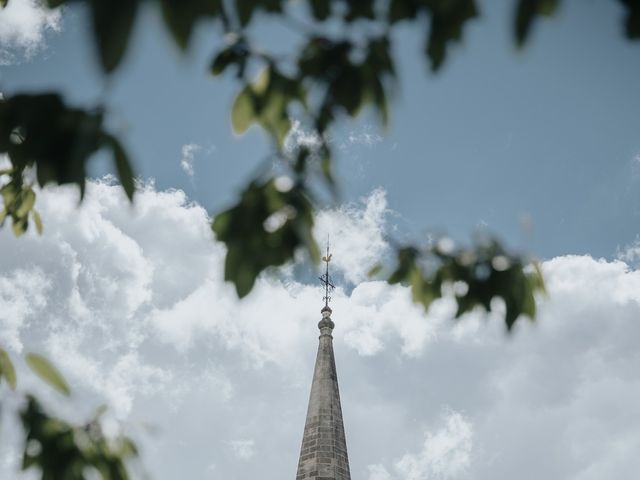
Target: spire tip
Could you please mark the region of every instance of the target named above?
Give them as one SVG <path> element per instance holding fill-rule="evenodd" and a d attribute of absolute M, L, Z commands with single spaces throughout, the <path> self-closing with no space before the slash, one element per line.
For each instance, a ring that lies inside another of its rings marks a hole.
<path fill-rule="evenodd" d="M 322 261 L 326 264 L 325 272 L 322 276 L 318 277 L 325 288 L 325 295 L 322 299 L 325 301 L 325 305 L 321 311 L 324 318 L 324 314 L 327 310 L 331 315 L 331 310 L 329 306 L 329 302 L 331 299 L 330 293 L 335 287 L 332 283 L 331 278 L 329 274 L 329 263 L 332 259 L 332 255 L 330 251 L 329 234 L 327 237 L 326 255 L 322 257 Z"/>

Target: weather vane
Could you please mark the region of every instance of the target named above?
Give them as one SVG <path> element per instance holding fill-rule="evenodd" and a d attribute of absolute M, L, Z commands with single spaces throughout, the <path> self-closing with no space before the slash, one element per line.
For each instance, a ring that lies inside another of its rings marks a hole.
<path fill-rule="evenodd" d="M 333 255 L 329 253 L 329 236 L 327 236 L 327 241 L 326 256 L 323 256 L 322 259 L 326 264 L 326 268 L 325 273 L 321 276 L 319 278 L 324 286 L 325 288 L 325 296 L 322 298 L 325 302 L 325 307 L 328 307 L 328 304 L 331 299 L 330 292 L 336 287 L 331 283 L 331 279 L 329 273 L 329 263 Z"/>

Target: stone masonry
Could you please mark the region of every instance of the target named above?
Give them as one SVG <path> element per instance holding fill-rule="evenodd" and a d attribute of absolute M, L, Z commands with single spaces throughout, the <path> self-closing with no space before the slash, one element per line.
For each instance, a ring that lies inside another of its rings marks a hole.
<path fill-rule="evenodd" d="M 323 318 L 318 325 L 320 331 L 319 344 L 309 402 L 296 480 L 350 480 L 350 473 L 340 400 L 332 340 L 332 333 L 334 324 L 330 317 L 331 309 L 326 305 L 322 310 Z"/>

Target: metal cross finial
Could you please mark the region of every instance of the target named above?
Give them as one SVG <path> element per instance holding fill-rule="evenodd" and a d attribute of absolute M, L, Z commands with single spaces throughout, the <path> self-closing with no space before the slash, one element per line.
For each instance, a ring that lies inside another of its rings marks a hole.
<path fill-rule="evenodd" d="M 327 238 L 327 243 L 326 256 L 323 256 L 322 259 L 326 264 L 326 268 L 325 273 L 321 276 L 319 278 L 325 287 L 325 296 L 322 298 L 325 302 L 325 306 L 328 307 L 328 304 L 331 299 L 330 292 L 336 287 L 331 283 L 331 279 L 329 273 L 329 263 L 333 255 L 329 253 L 329 235 Z"/>

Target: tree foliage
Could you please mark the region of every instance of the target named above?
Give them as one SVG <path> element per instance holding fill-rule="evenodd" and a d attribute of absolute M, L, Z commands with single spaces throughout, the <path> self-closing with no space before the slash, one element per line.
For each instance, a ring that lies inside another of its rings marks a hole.
<path fill-rule="evenodd" d="M 431 70 L 437 72 L 445 63 L 455 43 L 462 40 L 466 26 L 482 13 L 476 0 L 364 0 L 356 2 L 337 0 L 314 0 L 301 4 L 280 0 L 160 0 L 148 2 L 159 6 L 165 26 L 179 49 L 188 50 L 196 27 L 205 21 L 220 33 L 220 46 L 212 53 L 211 68 L 212 75 L 234 74 L 239 86 L 230 114 L 233 130 L 240 135 L 255 124 L 268 134 L 293 188 L 290 192 L 277 191 L 275 178 L 261 176 L 249 182 L 236 204 L 217 215 L 212 227 L 218 239 L 226 244 L 225 278 L 235 284 L 239 297 L 249 293 L 258 275 L 267 267 L 285 264 L 299 248 L 317 261 L 317 246 L 310 235 L 316 201 L 309 183 L 320 178 L 333 192 L 338 189 L 333 173 L 333 156 L 327 134 L 337 120 L 356 117 L 366 107 L 376 113 L 383 128 L 389 121 L 389 103 L 398 81 L 394 57 L 393 28 L 407 22 L 424 31 L 424 56 Z M 15 94 L 0 101 L 0 153 L 7 153 L 12 167 L 0 173 L 0 190 L 4 205 L 0 221 L 10 218 L 16 236 L 24 232 L 32 221 L 40 231 L 43 224 L 35 208 L 36 194 L 25 172 L 34 169 L 39 186 L 48 183 L 76 183 L 83 194 L 87 162 L 98 149 L 108 148 L 112 153 L 115 169 L 129 198 L 134 194 L 134 174 L 125 151 L 119 141 L 102 127 L 107 110 L 105 104 L 86 109 L 66 105 L 60 96 L 53 92 L 44 94 Z M 443 283 L 463 282 L 467 287 L 458 299 L 462 313 L 478 306 L 489 310 L 493 297 L 500 297 L 508 304 L 506 326 L 511 329 L 514 314 L 534 315 L 531 300 L 541 284 L 540 272 L 525 269 L 530 260 L 505 249 L 495 241 L 493 250 L 471 249 L 478 259 L 493 251 L 508 262 L 510 274 L 476 275 L 424 245 L 398 247 L 396 272 L 402 271 L 408 255 L 419 264 L 440 260 L 439 270 L 427 272 L 416 267 L 411 275 L 387 277 L 388 281 L 411 284 L 414 299 L 428 308 L 425 298 L 440 297 Z M 125 58 L 142 0 L 46 0 L 50 8 L 83 2 L 89 6 L 97 55 L 105 76 L 117 70 Z M 552 15 L 561 0 L 520 0 L 514 4 L 513 34 L 515 45 L 524 46 L 538 17 Z M 300 34 L 301 41 L 284 54 L 266 51 L 260 44 L 254 28 L 266 16 L 273 16 Z M 300 146 L 293 156 L 284 151 L 284 141 L 295 118 L 316 131 L 321 144 L 315 151 Z M 640 37 L 639 1 L 621 0 L 626 13 L 625 33 L 631 40 Z M 490 257 L 482 261 L 492 266 Z"/>
<path fill-rule="evenodd" d="M 11 168 L 0 171 L 9 178 L 0 188 L 4 209 L 0 213 L 0 226 L 10 216 L 15 234 L 19 236 L 27 230 L 30 217 L 39 232 L 43 229 L 39 213 L 34 209 L 36 197 L 32 182 L 24 172 L 34 169 L 39 186 L 49 183 L 63 184 L 70 183 L 78 185 L 82 197 L 85 187 L 86 165 L 91 156 L 101 148 L 108 148 L 112 152 L 115 166 L 123 187 L 129 198 L 133 198 L 134 188 L 133 173 L 126 154 L 118 139 L 103 129 L 103 112 L 99 109 L 91 111 L 68 107 L 57 93 L 19 94 L 0 100 L 0 153 L 6 153 L 11 163 Z"/>
<path fill-rule="evenodd" d="M 26 447 L 23 454 L 22 469 L 27 470 L 35 468 L 39 471 L 42 480 L 76 480 L 94 478 L 105 480 L 127 480 L 131 478 L 125 462 L 137 455 L 137 448 L 131 440 L 125 437 L 110 439 L 103 434 L 99 420 L 100 412 L 85 424 L 76 426 L 58 418 L 50 416 L 42 407 L 36 398 L 27 394 L 26 404 L 20 413 L 21 420 L 26 434 Z"/>
<path fill-rule="evenodd" d="M 15 370 L 12 360 L 6 351 L 0 347 L 0 390 L 3 394 L 3 379 L 22 401 L 22 407 L 18 413 L 24 433 L 22 463 L 22 471 L 35 470 L 42 480 L 85 480 L 97 478 L 104 480 L 127 480 L 131 478 L 128 466 L 128 462 L 138 456 L 137 447 L 131 439 L 121 434 L 109 437 L 104 434 L 101 425 L 101 417 L 106 409 L 98 409 L 93 417 L 85 423 L 77 425 L 51 415 L 42 406 L 35 396 L 18 390 Z M 27 364 L 38 376 L 61 394 L 68 396 L 72 394 L 66 381 L 57 368 L 41 355 L 29 353 L 25 358 Z"/>

